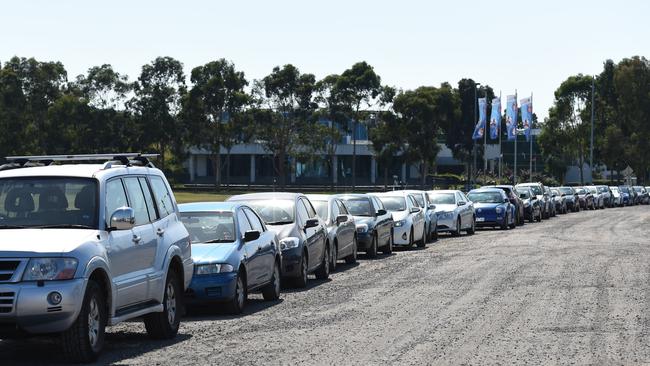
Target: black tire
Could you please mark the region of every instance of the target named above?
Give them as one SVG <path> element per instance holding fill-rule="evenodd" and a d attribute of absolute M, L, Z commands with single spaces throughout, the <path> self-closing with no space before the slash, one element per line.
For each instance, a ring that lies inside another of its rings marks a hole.
<path fill-rule="evenodd" d="M 457 237 L 461 235 L 461 232 L 460 227 L 461 229 L 460 220 L 460 216 L 456 221 L 456 230 L 451 232 L 451 235 L 455 237 Z"/>
<path fill-rule="evenodd" d="M 180 279 L 177 273 L 170 269 L 167 275 L 164 288 L 163 305 L 163 312 L 150 313 L 144 316 L 144 322 L 146 330 L 149 336 L 154 339 L 172 339 L 177 335 L 180 324 L 181 315 L 183 314 L 183 308 L 182 297 L 183 293 L 181 289 Z"/>
<path fill-rule="evenodd" d="M 276 259 L 271 280 L 269 284 L 263 288 L 262 293 L 264 300 L 269 301 L 274 301 L 280 299 L 281 284 L 279 263 Z"/>
<path fill-rule="evenodd" d="M 348 264 L 353 264 L 357 262 L 357 255 L 358 251 L 357 246 L 358 245 L 357 242 L 356 235 L 353 239 L 353 253 L 345 258 L 345 262 Z"/>
<path fill-rule="evenodd" d="M 509 213 L 506 213 L 506 218 L 505 216 L 504 222 L 500 227 L 501 230 L 508 230 L 509 226 L 508 222 L 510 217 Z"/>
<path fill-rule="evenodd" d="M 542 215 L 541 210 L 538 216 L 537 215 L 537 220 L 535 221 L 540 222 L 542 221 Z"/>
<path fill-rule="evenodd" d="M 468 235 L 474 235 L 476 230 L 475 225 L 475 219 L 473 216 L 472 220 L 472 224 L 470 228 L 466 231 Z"/>
<path fill-rule="evenodd" d="M 65 357 L 72 362 L 86 363 L 91 362 L 96 360 L 103 349 L 105 336 L 105 329 L 107 322 L 108 312 L 106 306 L 106 300 L 104 294 L 99 286 L 92 278 L 88 283 L 84 296 L 81 311 L 72 326 L 61 334 L 61 340 Z"/>
<path fill-rule="evenodd" d="M 247 285 L 245 279 L 241 270 L 237 274 L 236 281 L 235 294 L 232 300 L 225 304 L 226 311 L 230 314 L 235 315 L 241 314 L 245 306 L 247 298 Z"/>
<path fill-rule="evenodd" d="M 330 264 L 330 272 L 332 272 L 336 269 L 338 258 L 338 241 L 335 241 L 334 244 L 333 248 L 333 252 L 331 253 Z"/>
<path fill-rule="evenodd" d="M 383 247 L 382 249 L 382 253 L 386 255 L 388 255 L 392 254 L 393 250 L 393 234 L 391 229 L 391 235 L 390 235 L 388 244 Z"/>
<path fill-rule="evenodd" d="M 439 238 L 438 234 L 437 227 L 433 229 L 432 238 L 432 242 L 436 242 L 438 239 Z"/>
<path fill-rule="evenodd" d="M 513 219 L 512 225 L 511 223 L 509 226 L 510 229 L 515 229 L 517 225 L 516 220 L 517 219 Z"/>
<path fill-rule="evenodd" d="M 378 242 L 377 244 L 378 239 L 376 233 L 373 237 L 370 248 L 369 247 L 366 251 L 366 255 L 370 258 L 374 258 L 377 256 L 378 246 Z"/>
<path fill-rule="evenodd" d="M 417 240 L 416 246 L 419 248 L 424 248 L 426 245 L 426 236 L 424 230 L 423 231 L 422 237 L 418 242 Z"/>
<path fill-rule="evenodd" d="M 303 256 L 301 257 L 300 272 L 300 276 L 293 279 L 293 283 L 295 287 L 300 288 L 304 288 L 307 286 L 308 278 L 308 271 L 307 273 L 308 265 L 308 259 L 306 253 L 303 253 Z"/>
<path fill-rule="evenodd" d="M 330 252 L 329 245 L 327 242 L 324 249 L 325 251 L 323 255 L 323 258 L 319 267 L 315 272 L 315 274 L 316 278 L 320 280 L 324 280 L 329 278 L 330 270 Z"/>

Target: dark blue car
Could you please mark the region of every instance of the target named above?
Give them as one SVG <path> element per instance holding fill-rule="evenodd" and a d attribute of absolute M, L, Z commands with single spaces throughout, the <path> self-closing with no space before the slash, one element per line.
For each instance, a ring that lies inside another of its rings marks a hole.
<path fill-rule="evenodd" d="M 516 228 L 516 219 L 515 206 L 511 204 L 507 196 L 503 190 L 496 188 L 481 188 L 470 191 L 467 196 L 469 200 L 473 202 L 475 210 L 476 222 L 476 226 L 483 227 L 500 227 L 501 229 Z"/>
<path fill-rule="evenodd" d="M 265 300 L 277 300 L 280 295 L 280 278 L 281 258 L 278 241 L 274 232 L 268 230 L 256 212 L 247 205 L 236 202 L 205 202 L 179 205 L 182 221 L 189 233 L 192 244 L 192 258 L 194 262 L 194 274 L 189 288 L 186 294 L 186 301 L 190 304 L 210 302 L 222 303 L 230 313 L 237 314 L 243 310 L 249 292 L 261 292 Z"/>

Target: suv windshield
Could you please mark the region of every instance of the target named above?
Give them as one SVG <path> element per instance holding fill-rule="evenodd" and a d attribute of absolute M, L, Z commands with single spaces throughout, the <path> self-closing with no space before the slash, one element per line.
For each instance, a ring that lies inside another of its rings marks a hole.
<path fill-rule="evenodd" d="M 190 234 L 192 244 L 201 243 L 229 243 L 235 240 L 234 220 L 232 212 L 185 212 L 181 214 L 181 220 Z"/>
<path fill-rule="evenodd" d="M 347 199 L 342 199 L 345 206 L 348 210 L 351 215 L 356 216 L 372 216 L 373 209 L 371 208 L 369 200 L 365 198 L 349 198 Z"/>
<path fill-rule="evenodd" d="M 496 192 L 470 192 L 468 195 L 469 200 L 473 202 L 480 203 L 502 203 L 504 200 L 501 194 Z"/>
<path fill-rule="evenodd" d="M 246 203 L 257 212 L 267 225 L 279 225 L 294 223 L 294 212 L 295 202 L 292 200 L 271 200 L 264 199 L 260 200 L 253 200 Z"/>
<path fill-rule="evenodd" d="M 97 191 L 97 181 L 89 178 L 59 177 L 35 177 L 25 178 L 0 178 L 0 228 L 89 228 L 94 229 L 98 228 Z"/>
<path fill-rule="evenodd" d="M 379 197 L 379 198 L 385 206 L 386 210 L 391 211 L 402 211 L 406 210 L 406 201 L 404 197 L 395 197 L 391 196 L 389 197 Z"/>

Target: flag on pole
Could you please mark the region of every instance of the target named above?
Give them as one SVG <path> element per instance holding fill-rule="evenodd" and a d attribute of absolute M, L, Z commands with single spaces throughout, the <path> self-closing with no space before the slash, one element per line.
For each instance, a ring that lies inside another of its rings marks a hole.
<path fill-rule="evenodd" d="M 527 141 L 531 140 L 530 139 L 530 135 L 532 127 L 532 103 L 531 98 L 524 98 L 520 100 L 522 120 L 524 132 Z"/>
<path fill-rule="evenodd" d="M 498 139 L 501 129 L 500 125 L 501 121 L 501 102 L 500 98 L 494 98 L 492 101 L 491 115 L 490 122 L 490 135 L 491 139 Z"/>
<path fill-rule="evenodd" d="M 517 110 L 518 112 L 516 97 L 515 95 L 507 95 L 506 115 L 507 139 L 511 141 L 516 139 L 517 119 Z"/>
<path fill-rule="evenodd" d="M 485 132 L 486 122 L 486 109 L 487 107 L 486 98 L 478 98 L 479 114 L 479 119 L 474 130 L 473 139 L 476 140 L 483 138 Z"/>

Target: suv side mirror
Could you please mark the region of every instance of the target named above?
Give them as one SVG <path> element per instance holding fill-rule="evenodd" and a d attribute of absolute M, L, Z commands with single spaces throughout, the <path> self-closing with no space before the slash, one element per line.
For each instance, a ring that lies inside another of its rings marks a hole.
<path fill-rule="evenodd" d="M 314 218 L 312 219 L 310 219 L 306 220 L 305 226 L 304 228 L 306 229 L 315 227 L 319 225 L 319 223 L 318 219 Z"/>
<path fill-rule="evenodd" d="M 387 211 L 384 209 L 379 209 L 377 212 L 377 216 L 382 216 L 387 214 Z"/>
<path fill-rule="evenodd" d="M 260 238 L 260 232 L 256 230 L 248 230 L 250 231 L 246 231 L 244 237 L 244 242 L 248 242 L 256 240 Z"/>
<path fill-rule="evenodd" d="M 339 215 L 336 217 L 336 221 L 337 225 L 339 225 L 348 221 L 348 219 L 347 215 Z"/>
<path fill-rule="evenodd" d="M 135 214 L 133 209 L 129 207 L 124 206 L 119 208 L 114 211 L 110 218 L 109 225 L 109 229 L 114 230 L 131 230 L 135 225 Z"/>

